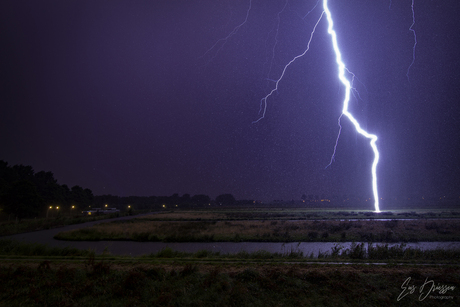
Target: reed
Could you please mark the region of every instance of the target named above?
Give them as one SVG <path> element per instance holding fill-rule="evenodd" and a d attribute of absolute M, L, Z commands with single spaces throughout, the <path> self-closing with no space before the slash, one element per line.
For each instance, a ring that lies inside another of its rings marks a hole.
<path fill-rule="evenodd" d="M 407 278 L 411 276 L 411 284 L 420 287 L 428 278 L 439 284 L 455 288 L 445 296 L 454 295 L 453 299 L 442 301 L 442 306 L 458 306 L 456 299 L 460 285 L 460 267 L 441 268 L 437 267 L 425 267 L 421 268 L 394 266 L 377 266 L 359 265 L 349 266 L 325 265 L 317 266 L 294 264 L 282 264 L 260 265 L 248 264 L 226 265 L 183 264 L 151 265 L 135 264 L 127 266 L 121 266 L 93 260 L 90 256 L 85 263 L 80 265 L 57 264 L 47 261 L 31 264 L 0 265 L 0 303 L 5 306 L 400 306 L 433 306 L 433 299 L 419 300 L 419 294 L 409 295 L 398 301 L 398 297 L 402 292 L 401 286 Z"/>
<path fill-rule="evenodd" d="M 456 220 L 403 220 L 377 221 L 373 220 L 341 221 L 334 220 L 330 221 L 289 220 L 269 221 L 262 220 L 188 221 L 163 221 L 141 218 L 129 220 L 103 223 L 88 228 L 58 233 L 55 238 L 65 240 L 124 240 L 147 241 L 182 242 L 238 242 L 242 241 L 263 242 L 311 242 L 315 241 L 324 242 L 356 241 L 365 242 L 390 242 L 388 243 L 427 241 L 457 241 L 460 237 L 460 222 Z"/>

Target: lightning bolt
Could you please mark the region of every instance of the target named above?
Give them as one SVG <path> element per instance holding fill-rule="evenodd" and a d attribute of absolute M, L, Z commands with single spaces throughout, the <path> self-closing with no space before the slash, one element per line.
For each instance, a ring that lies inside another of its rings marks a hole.
<path fill-rule="evenodd" d="M 235 27 L 227 36 L 216 41 L 214 45 L 205 52 L 200 58 L 204 58 L 205 57 L 214 50 L 216 50 L 209 60 L 208 63 L 212 61 L 223 48 L 227 42 L 232 36 L 236 35 L 240 28 L 247 22 L 252 6 L 252 0 L 249 1 L 249 6 L 246 12 L 246 16 L 244 21 Z M 220 45 L 218 48 L 216 46 Z"/>
<path fill-rule="evenodd" d="M 320 16 L 315 25 L 311 33 L 310 38 L 307 44 L 307 46 L 304 52 L 296 56 L 289 62 L 285 66 L 282 72 L 280 77 L 275 81 L 275 86 L 265 97 L 261 99 L 260 106 L 259 114 L 261 114 L 259 118 L 256 120 L 251 123 L 256 123 L 263 119 L 265 116 L 266 111 L 267 107 L 267 100 L 272 94 L 278 90 L 278 87 L 280 82 L 283 78 L 288 67 L 298 59 L 302 57 L 307 53 L 310 48 L 310 44 L 311 42 L 317 27 L 322 18 L 324 14 L 324 12 L 322 12 L 321 16 Z"/>
<path fill-rule="evenodd" d="M 320 1 L 321 0 L 317 0 L 316 4 L 315 5 L 311 10 L 306 13 L 306 15 L 301 19 L 304 19 L 316 8 Z"/>
<path fill-rule="evenodd" d="M 280 17 L 286 8 L 288 4 L 288 1 L 286 0 L 285 4 L 281 11 L 278 12 L 277 17 L 277 21 L 272 30 L 273 31 L 270 31 L 268 39 L 267 37 L 267 41 L 270 36 L 271 32 L 275 32 L 274 37 L 274 43 L 272 49 L 270 62 L 269 60 L 269 67 L 266 80 L 269 81 L 267 85 L 267 88 L 271 82 L 275 82 L 276 84 L 276 80 L 271 79 L 270 77 L 273 65 L 273 63 L 275 56 L 275 52 L 278 42 L 279 27 L 280 25 L 281 17 Z"/>
<path fill-rule="evenodd" d="M 409 82 L 409 73 L 410 69 L 414 63 L 415 61 L 415 51 L 417 43 L 417 39 L 415 29 L 414 31 L 413 27 L 415 24 L 415 18 L 414 5 L 414 1 L 416 0 L 412 0 L 411 6 L 412 16 L 412 23 L 409 29 L 413 34 L 414 39 L 413 52 L 412 57 L 412 61 L 407 70 L 406 75 L 406 76 Z"/>
<path fill-rule="evenodd" d="M 337 41 L 337 36 L 334 30 L 333 25 L 332 15 L 328 7 L 328 0 L 323 0 L 323 11 L 318 19 L 311 32 L 306 48 L 304 52 L 296 56 L 289 62 L 285 65 L 280 77 L 276 81 L 269 78 L 272 63 L 271 62 L 267 79 L 268 80 L 275 83 L 274 87 L 266 96 L 261 99 L 260 103 L 259 118 L 252 123 L 256 123 L 264 118 L 267 110 L 267 99 L 273 95 L 278 90 L 279 84 L 285 75 L 287 68 L 297 60 L 305 55 L 309 51 L 311 42 L 317 27 L 325 14 L 328 22 L 328 34 L 330 34 L 338 68 L 338 78 L 345 87 L 345 96 L 343 102 L 342 112 L 338 120 L 339 132 L 335 144 L 333 153 L 330 162 L 326 167 L 330 166 L 334 160 L 336 151 L 342 128 L 341 121 L 344 116 L 349 119 L 354 126 L 357 132 L 366 138 L 370 140 L 370 145 L 374 154 L 374 158 L 371 169 L 375 212 L 380 212 L 377 182 L 377 176 L 376 172 L 379 159 L 379 152 L 376 145 L 377 136 L 362 129 L 359 123 L 348 110 L 351 93 L 355 94 L 355 91 L 359 95 L 356 90 L 352 85 L 356 77 L 351 71 L 347 69 L 342 59 L 341 53 Z M 237 26 L 224 38 L 218 40 L 203 56 L 204 57 L 213 50 L 217 50 L 211 60 L 216 56 L 230 38 L 237 33 L 240 28 L 247 22 L 252 4 L 252 0 L 250 0 L 245 20 Z M 415 60 L 415 47 L 417 43 L 416 39 L 415 32 L 412 28 L 415 24 L 414 9 L 414 0 L 412 0 L 412 10 L 413 22 L 410 28 L 414 35 L 413 59 L 407 71 L 407 78 L 409 78 L 409 71 Z M 273 48 L 273 54 L 277 43 L 278 30 L 280 14 L 284 11 L 288 2 L 286 1 L 284 8 L 278 14 L 278 21 L 275 33 L 275 44 Z M 320 0 L 317 0 L 315 6 L 305 15 L 303 19 L 313 11 L 319 3 Z M 352 76 L 350 82 L 345 75 L 345 71 Z M 390 9 L 392 4 L 390 0 Z M 274 56 L 272 53 L 272 61 Z"/>
<path fill-rule="evenodd" d="M 316 23 L 310 35 L 310 38 L 307 44 L 307 47 L 303 53 L 293 58 L 289 63 L 285 65 L 280 77 L 275 81 L 275 86 L 266 96 L 261 99 L 259 115 L 261 116 L 252 123 L 257 123 L 265 117 L 267 106 L 267 99 L 277 91 L 280 82 L 283 78 L 288 67 L 298 59 L 303 56 L 308 52 L 313 37 L 317 27 L 325 13 L 326 14 L 328 25 L 328 33 L 331 35 L 333 48 L 335 53 L 339 72 L 338 77 L 339 79 L 345 87 L 345 97 L 343 101 L 343 106 L 342 113 L 338 119 L 339 131 L 335 144 L 333 154 L 330 162 L 328 166 L 333 162 L 335 155 L 340 134 L 342 129 L 341 120 L 343 116 L 347 117 L 353 124 L 357 132 L 370 140 L 370 145 L 374 153 L 374 158 L 371 169 L 372 177 L 372 187 L 374 199 L 374 204 L 375 212 L 380 212 L 379 203 L 377 183 L 377 176 L 376 172 L 379 159 L 379 153 L 376 144 L 377 136 L 369 133 L 362 128 L 358 122 L 348 110 L 350 98 L 350 94 L 354 89 L 350 81 L 345 76 L 345 71 L 352 75 L 352 81 L 356 76 L 348 70 L 342 60 L 341 53 L 338 46 L 336 33 L 333 28 L 333 22 L 331 13 L 328 7 L 328 0 L 323 0 L 323 11 Z"/>
<path fill-rule="evenodd" d="M 379 158 L 379 152 L 376 145 L 377 136 L 369 133 L 362 128 L 358 122 L 348 110 L 348 107 L 350 99 L 350 95 L 352 88 L 350 81 L 345 76 L 346 67 L 342 60 L 341 53 L 338 46 L 336 33 L 333 27 L 333 22 L 331 13 L 328 7 L 328 0 L 323 0 L 323 8 L 328 21 L 328 32 L 331 36 L 333 48 L 335 53 L 339 72 L 338 76 L 339 79 L 345 87 L 345 97 L 343 103 L 342 115 L 339 118 L 339 124 L 340 128 L 338 137 L 334 148 L 334 152 L 331 163 L 334 157 L 337 144 L 341 129 L 340 121 L 343 116 L 346 116 L 353 124 L 357 132 L 370 140 L 370 145 L 374 153 L 374 158 L 371 169 L 372 177 L 372 187 L 374 198 L 374 202 L 375 212 L 380 212 L 379 203 L 377 184 L 377 178 L 376 171 Z"/>

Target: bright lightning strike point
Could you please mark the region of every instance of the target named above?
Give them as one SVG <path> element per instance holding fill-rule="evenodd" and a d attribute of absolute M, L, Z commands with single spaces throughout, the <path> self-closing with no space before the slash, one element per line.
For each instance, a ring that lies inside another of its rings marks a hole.
<path fill-rule="evenodd" d="M 379 153 L 376 144 L 377 136 L 373 134 L 369 134 L 367 131 L 363 130 L 358 122 L 348 110 L 351 89 L 352 89 L 350 81 L 345 76 L 345 72 L 346 68 L 344 62 L 343 64 L 341 53 L 338 46 L 336 33 L 333 28 L 333 22 L 331 13 L 328 7 L 328 0 L 323 0 L 323 8 L 328 21 L 328 32 L 331 36 L 333 46 L 339 71 L 338 77 L 345 87 L 345 97 L 343 103 L 342 116 L 346 116 L 353 124 L 357 132 L 370 140 L 370 145 L 374 153 L 374 160 L 372 166 L 372 185 L 374 200 L 375 212 L 380 212 L 379 205 L 376 170 L 379 159 Z"/>

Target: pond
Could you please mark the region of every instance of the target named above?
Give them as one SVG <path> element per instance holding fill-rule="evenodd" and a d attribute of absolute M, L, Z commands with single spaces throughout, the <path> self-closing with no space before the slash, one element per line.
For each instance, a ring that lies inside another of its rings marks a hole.
<path fill-rule="evenodd" d="M 233 254 L 242 251 L 252 252 L 263 250 L 274 253 L 288 253 L 292 251 L 301 252 L 308 257 L 312 252 L 315 256 L 320 252 L 329 252 L 332 248 L 338 244 L 346 248 L 351 246 L 352 242 L 300 242 L 284 243 L 262 242 L 213 242 L 205 243 L 201 242 L 193 243 L 175 243 L 153 242 L 115 241 L 60 241 L 53 238 L 59 232 L 91 226 L 95 224 L 109 221 L 103 220 L 101 221 L 91 222 L 63 227 L 3 237 L 1 239 L 12 239 L 26 242 L 46 244 L 52 247 L 74 247 L 80 249 L 89 249 L 93 250 L 98 254 L 102 253 L 105 249 L 114 255 L 124 255 L 137 256 L 145 254 L 155 253 L 167 247 L 177 251 L 189 252 L 193 253 L 202 250 L 206 250 L 223 254 Z M 419 242 L 415 243 L 407 243 L 405 247 L 418 248 L 422 250 L 427 250 L 439 248 L 444 249 L 460 249 L 460 242 Z M 134 218 L 132 217 L 123 217 L 111 220 Z"/>

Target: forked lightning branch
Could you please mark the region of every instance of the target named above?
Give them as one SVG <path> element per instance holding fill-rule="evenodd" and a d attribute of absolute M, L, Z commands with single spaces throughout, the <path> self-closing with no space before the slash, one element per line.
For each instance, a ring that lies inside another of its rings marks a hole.
<path fill-rule="evenodd" d="M 346 77 L 346 73 L 354 77 L 343 61 L 339 46 L 337 40 L 337 35 L 334 29 L 334 25 L 333 18 L 328 6 L 328 0 L 322 0 L 323 7 L 323 11 L 314 26 L 309 38 L 307 46 L 303 53 L 296 56 L 284 66 L 281 75 L 277 80 L 273 80 L 275 84 L 274 88 L 264 97 L 261 100 L 260 105 L 259 118 L 252 123 L 257 123 L 265 117 L 267 109 L 267 101 L 278 89 L 279 85 L 285 74 L 288 67 L 298 59 L 306 54 L 310 48 L 310 44 L 312 40 L 318 25 L 325 14 L 328 24 L 328 34 L 330 35 L 337 65 L 338 71 L 338 78 L 345 88 L 345 95 L 343 101 L 343 105 L 342 112 L 338 120 L 339 130 L 331 159 L 331 164 L 334 160 L 335 155 L 340 134 L 342 128 L 340 122 L 344 116 L 352 123 L 358 133 L 369 140 L 369 144 L 374 154 L 374 158 L 371 166 L 372 184 L 372 189 L 374 200 L 374 206 L 375 212 L 380 212 L 377 179 L 377 167 L 379 160 L 379 152 L 377 148 L 376 142 L 378 138 L 375 134 L 372 134 L 363 129 L 355 117 L 351 114 L 349 110 L 350 94 L 353 89 L 350 80 Z M 412 0 L 411 8 L 412 10 L 412 24 L 409 29 L 413 33 L 414 37 L 413 55 L 412 62 L 407 70 L 407 78 L 409 78 L 409 71 L 415 60 L 415 55 L 416 37 L 413 28 L 415 23 L 414 8 L 414 0 Z M 252 5 L 252 0 L 250 0 L 245 20 L 240 24 L 226 37 L 218 41 L 224 43 L 232 36 L 247 22 L 250 9 Z M 213 49 L 217 48 L 217 43 L 206 52 L 205 55 Z M 307 13 L 307 16 L 317 5 L 319 0 L 314 8 Z M 223 47 L 221 45 L 217 52 Z"/>

